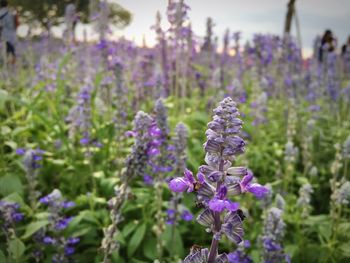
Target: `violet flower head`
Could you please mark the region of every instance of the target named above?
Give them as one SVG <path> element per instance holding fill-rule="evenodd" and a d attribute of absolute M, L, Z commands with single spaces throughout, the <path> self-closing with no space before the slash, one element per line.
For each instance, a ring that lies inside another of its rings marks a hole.
<path fill-rule="evenodd" d="M 127 169 L 126 176 L 129 177 L 135 175 L 144 177 L 149 158 L 148 151 L 151 138 L 149 135 L 149 130 L 152 126 L 153 120 L 149 115 L 141 111 L 139 111 L 136 115 L 134 122 L 134 127 L 133 131 L 135 135 L 135 142 L 132 149 L 131 153 L 127 159 L 126 163 Z"/>
<path fill-rule="evenodd" d="M 191 192 L 194 190 L 194 186 L 195 180 L 193 176 L 193 174 L 190 170 L 186 169 L 184 173 L 184 177 L 178 177 L 174 179 L 169 182 L 169 188 L 174 192 L 183 192 L 188 191 L 186 192 Z"/>
<path fill-rule="evenodd" d="M 297 206 L 301 208 L 302 210 L 302 216 L 303 218 L 307 218 L 309 216 L 311 208 L 310 201 L 311 203 L 311 196 L 313 192 L 313 189 L 311 185 L 312 184 L 306 183 L 304 185 L 303 184 L 299 190 L 299 197 L 297 201 Z"/>
<path fill-rule="evenodd" d="M 43 245 L 47 246 L 51 246 L 56 249 L 55 253 L 52 258 L 52 262 L 69 262 L 69 258 L 74 254 L 75 250 L 75 246 L 79 243 L 80 239 L 76 237 L 65 237 L 63 229 L 64 230 L 67 228 L 73 217 L 65 215 L 65 210 L 72 207 L 76 204 L 73 202 L 64 200 L 64 199 L 59 189 L 54 189 L 51 193 L 39 199 L 39 202 L 47 207 L 48 213 L 48 217 L 49 225 L 44 229 L 42 229 L 42 233 L 37 238 Z"/>
<path fill-rule="evenodd" d="M 227 255 L 228 257 L 228 263 L 251 263 L 253 262 L 251 258 L 247 255 L 247 251 L 245 250 L 249 249 L 250 245 L 250 241 L 248 240 L 243 240 L 245 241 L 241 243 L 234 252 L 232 252 Z"/>
<path fill-rule="evenodd" d="M 41 167 L 42 157 L 44 153 L 44 151 L 38 148 L 34 150 L 30 149 L 25 151 L 24 152 L 23 165 L 26 172 L 26 177 L 28 185 L 30 203 L 32 208 L 34 207 L 38 197 L 39 197 L 41 193 L 37 190 L 38 183 L 38 179 L 37 179 L 39 168 Z M 20 153 L 22 153 L 23 152 L 21 149 Z"/>
<path fill-rule="evenodd" d="M 224 235 L 233 243 L 240 244 L 243 240 L 243 224 L 244 216 L 241 210 L 239 210 L 239 203 L 232 201 L 231 198 L 235 196 L 246 192 L 250 192 L 258 198 L 262 198 L 269 192 L 267 188 L 259 184 L 253 182 L 253 174 L 247 168 L 241 167 L 231 167 L 232 162 L 236 160 L 236 157 L 244 152 L 245 141 L 239 136 L 242 126 L 242 122 L 239 118 L 239 113 L 235 103 L 231 98 L 225 98 L 214 111 L 213 119 L 208 125 L 208 129 L 206 132 L 207 140 L 204 146 L 206 153 L 205 161 L 206 165 L 199 166 L 199 171 L 195 180 L 191 172 L 187 170 L 184 177 L 175 178 L 169 182 L 169 188 L 174 192 L 191 192 L 196 190 L 197 196 L 197 201 L 204 207 L 204 211 L 197 217 L 197 222 L 206 227 L 208 231 L 213 233 L 213 240 L 210 250 L 203 249 L 195 252 L 191 251 L 190 255 L 185 258 L 184 262 L 227 262 L 227 258 L 226 254 L 218 256 L 218 245 L 222 235 Z"/>
<path fill-rule="evenodd" d="M 263 250 L 263 258 L 264 262 L 290 262 L 290 257 L 285 253 L 283 249 L 282 242 L 284 237 L 285 229 L 285 224 L 282 217 L 284 211 L 276 207 L 271 207 L 268 211 L 266 219 L 265 219 L 263 235 L 260 238 L 262 244 Z"/>
<path fill-rule="evenodd" d="M 3 228 L 6 229 L 15 224 L 23 220 L 24 216 L 19 210 L 20 207 L 19 204 L 12 202 L 4 201 L 0 201 L 0 220 L 1 224 L 5 227 Z"/>

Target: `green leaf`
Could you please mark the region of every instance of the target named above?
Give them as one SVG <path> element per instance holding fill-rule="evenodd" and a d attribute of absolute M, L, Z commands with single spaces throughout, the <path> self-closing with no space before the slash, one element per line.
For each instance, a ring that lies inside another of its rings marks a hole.
<path fill-rule="evenodd" d="M 0 262 L 6 262 L 6 257 L 4 253 L 0 250 Z"/>
<path fill-rule="evenodd" d="M 296 254 L 297 254 L 298 249 L 299 249 L 297 245 L 293 244 L 288 244 L 290 245 L 286 245 L 285 250 L 290 257 L 292 257 Z"/>
<path fill-rule="evenodd" d="M 332 229 L 330 225 L 328 224 L 320 224 L 318 227 L 319 232 L 318 230 L 319 235 L 320 235 L 328 241 L 329 240 L 330 240 L 332 232 Z"/>
<path fill-rule="evenodd" d="M 15 192 L 21 195 L 23 192 L 23 188 L 22 184 L 20 180 L 16 175 L 12 175 L 8 174 L 3 177 L 0 178 L 0 194 L 4 196 L 6 196 Z"/>
<path fill-rule="evenodd" d="M 118 251 L 116 251 L 111 254 L 112 262 L 124 263 L 126 261 L 119 255 Z"/>
<path fill-rule="evenodd" d="M 46 220 L 44 221 L 39 221 L 31 223 L 27 226 L 24 235 L 23 234 L 22 238 L 25 239 L 31 236 L 42 228 L 46 226 L 49 222 Z"/>
<path fill-rule="evenodd" d="M 149 259 L 153 261 L 155 259 L 156 259 L 157 254 L 156 245 L 156 239 L 152 237 L 147 237 L 147 243 L 146 241 L 143 247 L 143 252 L 145 256 Z"/>
<path fill-rule="evenodd" d="M 23 242 L 20 239 L 16 238 L 11 240 L 10 240 L 8 245 L 9 247 L 9 252 L 12 258 L 19 262 L 21 261 L 19 261 L 25 250 L 25 246 Z"/>
<path fill-rule="evenodd" d="M 345 243 L 340 246 L 340 250 L 341 250 L 343 255 L 346 257 L 350 257 L 350 242 L 346 242 L 348 243 Z"/>
<path fill-rule="evenodd" d="M 131 234 L 135 229 L 137 226 L 136 222 L 134 221 L 129 223 L 122 229 L 121 234 L 122 232 L 122 234 L 125 238 Z"/>
<path fill-rule="evenodd" d="M 146 224 L 141 224 L 136 230 L 130 240 L 128 247 L 128 256 L 131 257 L 135 252 L 141 243 L 144 237 L 146 230 Z"/>
<path fill-rule="evenodd" d="M 2 111 L 3 107 L 4 109 L 5 103 L 8 99 L 9 95 L 8 97 L 8 92 L 6 90 L 0 89 L 0 108 Z"/>
<path fill-rule="evenodd" d="M 181 256 L 184 254 L 184 248 L 182 239 L 178 229 L 177 228 L 173 229 L 171 228 L 175 227 L 171 225 L 167 225 L 166 229 L 163 235 L 163 239 L 164 239 L 166 243 L 166 247 L 169 252 L 169 253 L 174 254 Z"/>

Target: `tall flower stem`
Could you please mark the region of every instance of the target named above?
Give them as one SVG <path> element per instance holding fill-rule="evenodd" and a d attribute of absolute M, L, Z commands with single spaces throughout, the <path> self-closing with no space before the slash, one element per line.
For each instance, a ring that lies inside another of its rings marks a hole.
<path fill-rule="evenodd" d="M 215 234 L 212 239 L 212 241 L 211 245 L 208 259 L 208 263 L 214 263 L 216 257 L 218 253 L 218 246 L 219 240 L 215 238 Z M 220 214 L 219 212 L 215 212 L 214 215 L 214 220 L 215 230 L 216 232 L 220 232 L 221 226 L 221 221 Z M 224 171 L 223 167 L 224 165 L 224 161 L 221 157 L 221 159 L 219 167 L 219 171 L 222 172 Z M 218 193 L 221 186 L 221 181 L 218 181 L 216 189 L 216 193 L 217 191 Z M 221 152 L 221 156 L 222 156 L 222 150 Z"/>

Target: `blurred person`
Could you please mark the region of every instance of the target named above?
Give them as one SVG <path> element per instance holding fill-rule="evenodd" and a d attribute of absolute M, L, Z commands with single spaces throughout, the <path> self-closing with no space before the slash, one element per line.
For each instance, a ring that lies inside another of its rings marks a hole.
<path fill-rule="evenodd" d="M 75 35 L 75 29 L 77 24 L 79 20 L 79 15 L 77 14 L 76 7 L 73 3 L 71 3 L 67 5 L 65 9 L 65 19 L 67 28 L 65 34 L 66 32 L 68 38 L 68 42 L 70 42 L 72 40 L 74 41 L 72 42 L 76 42 Z"/>
<path fill-rule="evenodd" d="M 6 45 L 6 51 L 7 55 L 10 59 L 11 64 L 15 64 L 16 60 L 16 52 L 15 48 L 16 40 L 16 30 L 19 24 L 18 15 L 12 10 L 8 7 L 8 1 L 6 0 L 0 0 L 0 35 L 1 41 L 5 43 Z"/>
<path fill-rule="evenodd" d="M 344 65 L 344 69 L 345 73 L 350 74 L 350 36 L 349 36 L 346 43 L 343 45 L 341 51 L 341 55 L 343 59 Z"/>
<path fill-rule="evenodd" d="M 336 47 L 336 39 L 333 34 L 331 30 L 326 30 L 321 40 L 321 42 L 319 48 L 318 58 L 319 62 L 323 62 L 323 60 L 325 56 L 325 54 L 327 54 L 335 51 Z"/>

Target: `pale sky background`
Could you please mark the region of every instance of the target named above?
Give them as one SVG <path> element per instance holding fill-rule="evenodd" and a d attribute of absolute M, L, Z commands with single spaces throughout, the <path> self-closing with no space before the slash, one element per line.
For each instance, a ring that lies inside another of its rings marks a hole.
<path fill-rule="evenodd" d="M 221 39 L 227 27 L 232 31 L 241 31 L 244 40 L 251 39 L 254 33 L 267 33 L 282 34 L 287 4 L 288 0 L 184 0 L 190 7 L 189 15 L 195 34 L 203 36 L 205 33 L 205 23 L 207 17 L 212 17 L 215 24 L 214 31 L 217 36 Z M 350 34 L 350 0 L 296 0 L 296 7 L 299 19 L 303 46 L 306 52 L 304 53 L 309 53 L 314 39 L 317 34 L 323 34 L 325 29 L 330 28 L 338 38 L 339 42 L 338 46 L 342 45 Z M 131 24 L 123 30 L 123 34 L 130 39 L 135 39 L 136 43 L 141 43 L 144 34 L 148 44 L 153 44 L 155 35 L 150 29 L 150 26 L 154 24 L 155 18 L 155 13 L 159 10 L 166 21 L 166 12 L 167 0 L 112 0 L 116 1 L 133 13 L 133 20 Z M 295 36 L 295 25 L 293 22 L 293 32 Z"/>
<path fill-rule="evenodd" d="M 230 28 L 231 32 L 238 31 L 242 32 L 243 41 L 251 39 L 254 33 L 265 33 L 282 34 L 287 3 L 287 0 L 184 0 L 190 7 L 189 15 L 195 35 L 205 36 L 205 23 L 207 17 L 211 17 L 215 23 L 214 32 L 221 40 L 226 28 Z M 350 0 L 296 0 L 296 7 L 299 19 L 301 29 L 302 43 L 304 50 L 304 55 L 310 55 L 313 40 L 317 34 L 323 34 L 325 29 L 331 29 L 338 38 L 338 47 L 340 48 L 350 34 Z M 112 32 L 114 37 L 123 35 L 128 39 L 133 40 L 140 45 L 144 36 L 148 45 L 152 46 L 155 42 L 155 34 L 150 28 L 155 22 L 155 15 L 158 10 L 162 13 L 164 28 L 167 28 L 166 17 L 166 8 L 168 0 L 110 0 L 118 3 L 130 11 L 133 15 L 133 19 L 130 25 L 124 29 Z M 87 34 L 90 39 L 94 39 L 96 36 L 90 27 L 79 25 L 77 29 L 78 38 L 82 38 L 83 34 L 83 28 L 87 29 Z M 56 28 L 55 32 L 59 35 L 62 30 Z M 292 32 L 295 36 L 295 24 L 293 21 L 293 30 Z"/>

